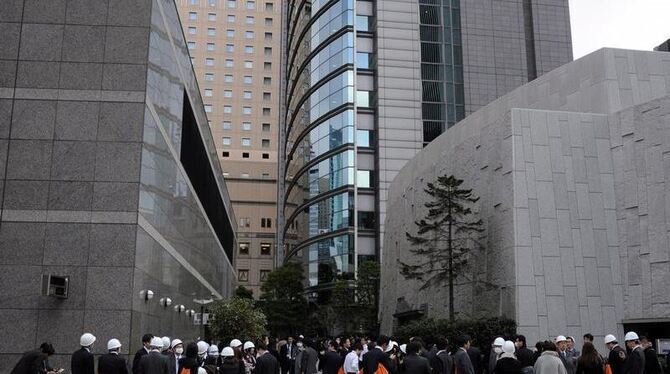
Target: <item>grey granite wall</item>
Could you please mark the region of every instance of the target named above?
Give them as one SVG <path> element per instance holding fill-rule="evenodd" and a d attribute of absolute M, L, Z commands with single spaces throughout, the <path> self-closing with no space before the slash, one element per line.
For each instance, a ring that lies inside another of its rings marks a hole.
<path fill-rule="evenodd" d="M 180 131 L 184 90 L 188 92 L 204 141 L 211 153 L 215 152 L 173 0 L 9 0 L 0 2 L 0 181 L 2 210 L 0 220 L 0 283 L 6 292 L 0 300 L 0 339 L 9 343 L 0 348 L 0 372 L 9 372 L 22 353 L 48 340 L 54 343 L 57 352 L 51 363 L 69 369 L 69 354 L 78 348 L 79 335 L 88 330 L 99 338 L 93 352 L 104 352 L 108 338 L 120 338 L 126 352 L 139 348 L 139 336 L 145 332 L 194 338 L 200 333 L 188 317 L 157 305 L 162 296 L 196 310 L 192 295 L 228 297 L 235 275 L 179 161 Z M 69 275 L 70 297 L 64 300 L 41 296 L 42 274 Z M 147 304 L 139 298 L 139 291 L 150 288 L 157 296 Z M 218 179 L 218 188 L 229 211 L 224 180 Z M 218 177 L 222 177 L 216 156 L 210 165 Z"/>

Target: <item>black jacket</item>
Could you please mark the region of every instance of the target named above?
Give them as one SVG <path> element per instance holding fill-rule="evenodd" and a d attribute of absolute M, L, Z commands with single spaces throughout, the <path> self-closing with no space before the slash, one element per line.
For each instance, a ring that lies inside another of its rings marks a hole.
<path fill-rule="evenodd" d="M 626 351 L 621 347 L 617 345 L 610 351 L 608 358 L 608 362 L 611 368 L 613 374 L 625 374 L 625 364 L 627 357 Z"/>
<path fill-rule="evenodd" d="M 644 349 L 645 361 L 645 374 L 662 374 L 663 372 L 656 352 L 653 347 L 650 346 Z M 670 354 L 666 356 L 670 357 Z"/>
<path fill-rule="evenodd" d="M 431 361 L 431 365 L 433 374 L 451 374 L 453 369 L 453 359 L 447 351 L 441 351 L 436 354 Z"/>
<path fill-rule="evenodd" d="M 478 348 L 474 347 L 471 346 L 467 351 L 469 357 L 473 366 L 474 373 L 477 374 L 482 374 L 484 369 L 483 366 L 483 357 L 480 350 Z"/>
<path fill-rule="evenodd" d="M 11 374 L 33 374 L 38 373 L 43 374 L 51 369 L 46 362 L 43 355 L 40 351 L 29 351 L 24 354 L 18 362 L 11 372 Z"/>
<path fill-rule="evenodd" d="M 642 348 L 638 346 L 631 352 L 625 364 L 625 374 L 644 374 L 645 364 L 645 354 Z"/>
<path fill-rule="evenodd" d="M 291 346 L 291 353 L 290 358 L 288 357 L 289 349 L 288 350 L 289 344 L 287 343 L 280 348 L 279 356 L 279 360 L 282 367 L 287 368 L 291 365 L 291 360 L 295 360 L 295 357 L 297 353 L 298 349 L 295 343 L 294 342 Z"/>
<path fill-rule="evenodd" d="M 257 358 L 256 365 L 253 371 L 253 374 L 280 374 L 280 367 L 278 361 L 271 352 L 267 351 L 267 352 Z"/>
<path fill-rule="evenodd" d="M 94 355 L 87 350 L 87 349 L 82 347 L 82 348 L 74 352 L 71 359 L 71 374 L 95 374 L 94 361 Z"/>
<path fill-rule="evenodd" d="M 219 369 L 219 374 L 242 374 L 245 372 L 243 363 L 241 366 L 241 362 L 235 359 L 236 360 L 224 360 L 221 365 Z"/>
<path fill-rule="evenodd" d="M 406 356 L 403 362 L 404 372 L 408 374 L 431 374 L 432 372 L 428 359 L 424 357 L 419 356 L 415 354 L 410 355 Z"/>
<path fill-rule="evenodd" d="M 604 369 L 601 361 L 594 364 L 586 364 L 578 360 L 577 362 L 577 366 L 576 373 L 579 374 L 604 374 Z"/>
<path fill-rule="evenodd" d="M 322 370 L 322 374 L 336 374 L 343 363 L 342 358 L 337 352 L 333 351 L 329 351 L 323 356 L 321 366 L 320 364 Z"/>
<path fill-rule="evenodd" d="M 169 372 L 169 367 L 168 358 L 159 352 L 153 351 L 145 355 L 141 358 L 139 363 L 138 374 L 173 374 Z"/>
<path fill-rule="evenodd" d="M 98 374 L 128 374 L 127 366 L 125 360 L 117 354 L 109 353 L 99 357 L 98 362 Z"/>
<path fill-rule="evenodd" d="M 520 363 L 522 367 L 534 366 L 534 352 L 532 351 L 526 347 L 521 347 L 523 348 L 518 348 L 515 353 L 516 356 Z"/>
<path fill-rule="evenodd" d="M 362 361 L 362 368 L 365 374 L 374 374 L 377 368 L 378 364 L 382 364 L 388 371 L 389 373 L 394 374 L 396 373 L 396 368 L 390 359 L 389 356 L 380 349 L 376 348 L 373 348 L 364 355 Z"/>
<path fill-rule="evenodd" d="M 509 357 L 503 357 L 498 360 L 495 366 L 494 373 L 497 374 L 522 374 L 522 366 L 519 360 Z"/>
<path fill-rule="evenodd" d="M 147 350 L 143 347 L 138 350 L 134 356 L 133 361 L 132 370 L 133 374 L 137 374 L 139 369 L 139 364 L 140 360 L 143 356 L 148 354 Z"/>

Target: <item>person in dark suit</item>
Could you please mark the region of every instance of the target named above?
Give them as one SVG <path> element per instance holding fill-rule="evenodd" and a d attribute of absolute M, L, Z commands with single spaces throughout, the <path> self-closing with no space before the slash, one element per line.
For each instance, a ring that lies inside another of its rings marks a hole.
<path fill-rule="evenodd" d="M 337 351 L 337 343 L 332 340 L 328 342 L 328 351 L 324 355 L 321 361 L 321 368 L 323 374 L 337 374 L 337 373 L 343 362 L 341 356 Z"/>
<path fill-rule="evenodd" d="M 662 374 L 663 372 L 662 368 L 658 359 L 658 355 L 653 346 L 653 344 L 650 339 L 645 336 L 641 336 L 640 339 L 641 345 L 643 349 L 645 357 L 645 374 Z"/>
<path fill-rule="evenodd" d="M 95 372 L 94 356 L 91 352 L 91 348 L 97 338 L 89 333 L 84 333 L 80 339 L 80 344 L 81 348 L 73 353 L 71 360 L 71 374 L 94 374 Z"/>
<path fill-rule="evenodd" d="M 142 356 L 139 362 L 138 369 L 138 374 L 170 374 L 169 367 L 168 357 L 162 354 L 161 351 L 163 344 L 162 339 L 158 337 L 153 337 L 150 343 L 151 351 L 147 354 Z"/>
<path fill-rule="evenodd" d="M 139 364 L 141 358 L 149 353 L 151 340 L 154 336 L 151 334 L 145 334 L 142 338 L 143 347 L 138 350 L 135 354 L 133 359 L 133 363 L 132 370 L 133 374 L 138 374 Z"/>
<path fill-rule="evenodd" d="M 260 342 L 256 345 L 256 349 L 258 353 L 258 356 L 256 361 L 256 365 L 253 371 L 253 374 L 280 374 L 280 367 L 277 359 L 269 352 L 265 343 L 264 342 Z"/>
<path fill-rule="evenodd" d="M 119 356 L 121 345 L 120 341 L 116 339 L 110 339 L 107 345 L 108 353 L 99 357 L 98 362 L 98 374 L 128 374 L 126 360 Z"/>
<path fill-rule="evenodd" d="M 282 346 L 279 353 L 281 369 L 283 374 L 289 373 L 295 365 L 295 359 L 298 349 L 294 343 L 294 339 L 292 336 L 288 336 L 286 344 Z"/>
<path fill-rule="evenodd" d="M 316 374 L 318 371 L 317 367 L 318 355 L 317 351 L 316 351 L 314 342 L 310 339 L 304 339 L 304 350 L 302 351 L 299 374 Z"/>
<path fill-rule="evenodd" d="M 388 347 L 390 339 L 386 336 L 382 335 L 378 338 L 376 346 L 363 355 L 362 366 L 364 374 L 374 374 L 380 364 L 384 366 L 390 374 L 395 374 L 397 369 L 392 361 L 396 357 L 391 357 L 384 352 Z"/>
<path fill-rule="evenodd" d="M 449 343 L 447 339 L 441 336 L 436 343 L 436 347 L 438 350 L 436 354 L 431 361 L 431 365 L 433 374 L 452 374 L 453 364 L 453 359 L 448 350 Z"/>
<path fill-rule="evenodd" d="M 21 358 L 14 368 L 12 369 L 11 374 L 33 374 L 37 373 L 44 374 L 54 374 L 58 371 L 50 367 L 48 363 L 48 357 L 56 353 L 53 347 L 49 342 L 45 342 L 40 345 L 40 349 L 38 350 L 26 352 Z"/>
<path fill-rule="evenodd" d="M 467 352 L 470 358 L 471 362 L 473 366 L 474 374 L 482 374 L 484 370 L 483 365 L 483 357 L 480 350 L 478 348 L 471 345 L 468 349 Z"/>
<path fill-rule="evenodd" d="M 471 342 L 471 338 L 467 335 L 462 335 L 457 338 L 455 342 L 458 347 L 457 351 L 454 355 L 454 362 L 455 366 L 459 372 L 459 374 L 474 374 L 474 369 L 471 361 L 467 351 L 470 346 Z"/>
<path fill-rule="evenodd" d="M 422 349 L 421 343 L 417 341 L 413 341 L 408 344 L 406 349 L 407 355 L 403 362 L 404 372 L 410 374 L 431 374 L 432 371 L 428 359 L 419 355 L 419 353 Z"/>
<path fill-rule="evenodd" d="M 521 364 L 523 368 L 534 366 L 534 362 L 533 358 L 534 354 L 531 350 L 527 348 L 527 343 L 525 335 L 517 335 L 515 342 L 516 351 L 515 354 L 517 358 Z"/>

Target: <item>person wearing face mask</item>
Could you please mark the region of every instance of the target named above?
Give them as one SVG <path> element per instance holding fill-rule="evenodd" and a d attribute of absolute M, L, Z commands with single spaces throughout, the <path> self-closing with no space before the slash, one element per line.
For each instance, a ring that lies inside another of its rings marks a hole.
<path fill-rule="evenodd" d="M 499 357 L 502 353 L 502 347 L 505 341 L 502 337 L 497 337 L 492 344 L 492 348 L 489 355 L 488 368 L 488 373 L 491 374 L 494 372 L 497 361 Z"/>
<path fill-rule="evenodd" d="M 170 345 L 171 349 L 169 356 L 168 354 L 170 374 L 179 374 L 178 372 L 179 360 L 181 359 L 184 352 L 183 343 L 180 339 L 173 339 Z"/>
<path fill-rule="evenodd" d="M 98 362 L 98 374 L 128 374 L 126 360 L 119 356 L 120 350 L 122 346 L 118 339 L 110 339 L 107 344 L 108 353 L 99 357 Z"/>

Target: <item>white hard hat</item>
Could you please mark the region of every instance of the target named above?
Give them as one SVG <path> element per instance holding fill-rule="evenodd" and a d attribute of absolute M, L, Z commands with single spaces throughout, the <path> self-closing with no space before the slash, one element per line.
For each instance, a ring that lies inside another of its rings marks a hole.
<path fill-rule="evenodd" d="M 400 350 L 405 354 L 406 354 L 406 350 L 407 344 L 401 344 L 399 347 Z"/>
<path fill-rule="evenodd" d="M 80 344 L 82 347 L 86 347 L 90 346 L 96 341 L 96 337 L 93 335 L 89 333 L 84 333 L 80 338 Z"/>
<path fill-rule="evenodd" d="M 255 346 L 253 342 L 249 341 L 248 341 L 244 343 L 243 349 L 246 350 L 250 348 L 255 348 Z"/>
<path fill-rule="evenodd" d="M 198 367 L 198 374 L 207 374 L 207 371 L 202 367 Z"/>
<path fill-rule="evenodd" d="M 174 349 L 177 345 L 183 344 L 183 342 L 179 339 L 174 339 L 171 344 L 170 347 Z"/>
<path fill-rule="evenodd" d="M 604 339 L 604 343 L 607 344 L 618 341 L 617 340 L 617 339 L 614 335 L 610 334 L 607 334 Z"/>
<path fill-rule="evenodd" d="M 632 341 L 639 340 L 639 337 L 637 333 L 632 331 L 631 331 L 627 333 L 626 332 L 624 340 L 627 341 Z"/>
<path fill-rule="evenodd" d="M 242 345 L 242 342 L 238 339 L 232 339 L 229 345 L 232 348 L 236 348 Z"/>
<path fill-rule="evenodd" d="M 388 344 L 388 345 L 385 352 L 390 352 L 394 347 L 395 345 L 396 347 L 398 346 L 397 342 L 393 341 L 390 341 Z"/>
<path fill-rule="evenodd" d="M 107 348 L 108 350 L 112 350 L 118 348 L 120 348 L 122 345 L 118 339 L 110 339 L 107 344 Z"/>
<path fill-rule="evenodd" d="M 150 342 L 150 346 L 153 347 L 160 349 L 162 349 L 163 345 L 163 341 L 162 338 L 158 337 L 153 337 Z"/>
<path fill-rule="evenodd" d="M 208 350 L 209 346 L 206 342 L 202 341 L 198 341 L 197 344 L 198 351 L 198 355 L 202 355 L 206 353 Z"/>
<path fill-rule="evenodd" d="M 170 338 L 166 336 L 164 336 L 163 338 L 162 336 L 162 341 L 163 345 L 162 346 L 164 350 L 169 348 L 170 346 Z"/>
<path fill-rule="evenodd" d="M 504 353 L 514 353 L 515 351 L 515 346 L 513 342 L 508 340 L 509 341 L 505 341 L 502 346 L 502 349 Z"/>
<path fill-rule="evenodd" d="M 560 335 L 556 337 L 555 341 L 556 343 L 560 342 L 567 341 L 567 338 L 565 336 L 561 335 Z"/>
<path fill-rule="evenodd" d="M 493 346 L 503 347 L 502 346 L 505 341 L 502 337 L 498 337 L 494 339 Z"/>
<path fill-rule="evenodd" d="M 217 345 L 215 344 L 213 345 L 211 345 L 208 349 L 208 356 L 214 357 L 218 357 L 219 355 L 219 350 Z"/>
<path fill-rule="evenodd" d="M 234 352 L 232 348 L 230 347 L 224 347 L 222 351 L 221 352 L 221 356 L 224 357 L 232 357 L 234 356 Z"/>

